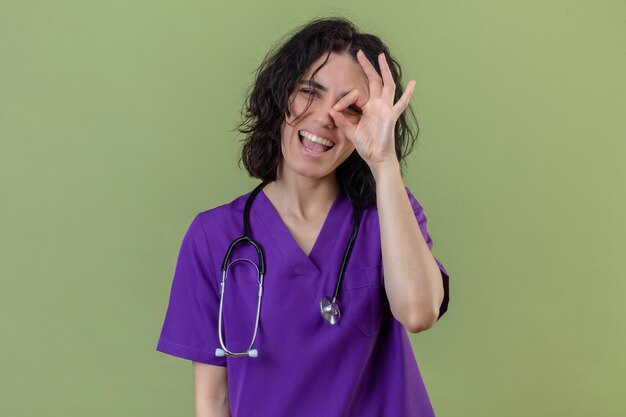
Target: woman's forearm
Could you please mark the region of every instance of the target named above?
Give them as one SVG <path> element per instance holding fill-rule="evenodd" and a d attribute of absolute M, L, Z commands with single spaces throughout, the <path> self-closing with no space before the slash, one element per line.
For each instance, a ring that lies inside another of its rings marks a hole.
<path fill-rule="evenodd" d="M 378 213 L 380 226 L 382 255 L 385 278 L 385 288 L 392 312 L 398 321 L 403 324 L 408 331 L 415 333 L 429 328 L 436 322 L 439 306 L 443 298 L 443 288 L 441 284 L 441 272 L 422 234 L 408 197 L 398 164 L 390 164 L 379 167 L 375 172 Z"/>

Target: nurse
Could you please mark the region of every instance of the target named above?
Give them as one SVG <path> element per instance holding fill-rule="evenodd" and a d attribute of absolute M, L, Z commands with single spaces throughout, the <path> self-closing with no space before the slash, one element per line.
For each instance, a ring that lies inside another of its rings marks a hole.
<path fill-rule="evenodd" d="M 231 242 L 244 234 L 244 211 L 250 192 L 194 216 L 183 239 L 172 283 L 169 304 L 156 350 L 192 361 L 194 373 L 196 415 L 244 417 L 319 416 L 435 416 L 407 334 L 430 329 L 447 310 L 449 273 L 431 253 L 432 245 L 423 208 L 402 180 L 402 168 L 417 136 L 407 122 L 407 109 L 415 84 L 411 79 L 403 89 L 400 77 L 401 69 L 379 37 L 359 32 L 351 22 L 342 18 L 323 18 L 300 27 L 262 62 L 246 104 L 245 120 L 239 128 L 246 136 L 241 159 L 248 173 L 265 184 L 252 201 L 249 210 L 249 233 L 263 251 L 265 272 L 255 343 L 257 357 L 220 356 L 219 314 L 222 261 Z M 234 247 L 224 293 L 221 332 L 229 352 L 246 352 L 256 330 L 259 255 L 251 244 Z M 320 299 L 333 294 L 356 218 L 358 227 L 336 300 L 341 315 L 335 324 L 327 323 L 320 312 Z"/>

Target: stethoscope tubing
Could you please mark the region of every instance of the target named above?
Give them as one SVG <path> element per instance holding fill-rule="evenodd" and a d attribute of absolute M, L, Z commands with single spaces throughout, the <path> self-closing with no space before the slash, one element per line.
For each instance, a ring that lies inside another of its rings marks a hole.
<path fill-rule="evenodd" d="M 221 265 L 222 277 L 219 291 L 220 295 L 218 318 L 218 334 L 221 348 L 216 349 L 215 354 L 219 357 L 227 356 L 236 357 L 258 357 L 258 351 L 252 348 L 257 336 L 263 289 L 263 280 L 265 273 L 265 259 L 261 245 L 251 237 L 250 228 L 250 210 L 252 202 L 267 183 L 262 181 L 251 193 L 247 199 L 244 208 L 244 235 L 231 242 Z M 239 261 L 246 261 L 252 263 L 257 270 L 259 279 L 258 298 L 254 332 L 250 345 L 245 352 L 232 352 L 226 348 L 223 338 L 222 326 L 224 293 L 227 277 L 227 272 L 231 265 Z M 354 221 L 351 235 L 343 256 L 334 291 L 332 300 L 327 297 L 323 298 L 320 305 L 324 319 L 333 326 L 338 322 L 340 315 L 339 308 L 336 303 L 345 272 L 346 266 L 351 254 L 358 232 L 360 220 L 360 213 L 357 205 L 353 202 L 353 215 Z M 259 264 L 258 268 L 251 260 L 241 258 L 229 263 L 230 256 L 235 247 L 242 243 L 249 243 L 256 249 Z"/>

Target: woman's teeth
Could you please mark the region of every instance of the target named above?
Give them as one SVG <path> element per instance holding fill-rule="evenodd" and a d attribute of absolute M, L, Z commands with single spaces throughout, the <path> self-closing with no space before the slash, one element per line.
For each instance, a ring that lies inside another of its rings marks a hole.
<path fill-rule="evenodd" d="M 300 134 L 306 138 L 314 142 L 322 144 L 326 146 L 331 147 L 333 146 L 333 143 L 325 139 L 312 134 L 305 131 L 300 131 Z"/>
<path fill-rule="evenodd" d="M 301 137 L 301 141 L 303 145 L 306 149 L 315 153 L 322 153 L 332 148 L 334 145 L 333 143 L 325 139 L 312 134 L 305 131 L 300 131 L 299 136 Z"/>

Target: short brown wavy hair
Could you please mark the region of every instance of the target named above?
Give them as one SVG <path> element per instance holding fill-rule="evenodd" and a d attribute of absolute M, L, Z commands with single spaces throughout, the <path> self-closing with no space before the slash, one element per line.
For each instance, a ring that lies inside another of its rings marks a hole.
<path fill-rule="evenodd" d="M 243 163 L 250 176 L 266 182 L 275 181 L 281 157 L 281 127 L 286 115 L 290 115 L 289 109 L 290 105 L 289 98 L 295 87 L 301 80 L 306 70 L 322 55 L 327 54 L 324 62 L 312 73 L 313 77 L 326 62 L 331 52 L 349 54 L 357 62 L 356 53 L 361 49 L 380 75 L 381 73 L 377 58 L 380 53 L 384 53 L 390 68 L 396 87 L 394 102 L 400 98 L 404 89 L 401 83 L 402 69 L 380 38 L 371 34 L 360 33 L 353 23 L 343 17 L 317 18 L 293 31 L 286 41 L 270 50 L 256 71 L 256 76 L 242 108 L 242 122 L 235 128 L 244 135 L 239 165 Z M 356 150 L 336 169 L 336 176 L 340 189 L 345 192 L 352 201 L 363 207 L 376 205 L 375 181 L 369 167 Z M 396 153 L 403 174 L 406 163 L 405 157 L 412 151 L 420 129 L 410 104 L 397 120 L 394 133 Z M 407 111 L 416 125 L 411 128 L 406 119 Z"/>

